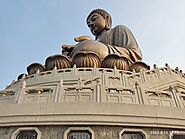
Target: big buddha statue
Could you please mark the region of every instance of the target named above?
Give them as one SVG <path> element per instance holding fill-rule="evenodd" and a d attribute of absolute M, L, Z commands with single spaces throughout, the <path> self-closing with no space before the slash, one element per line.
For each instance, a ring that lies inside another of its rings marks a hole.
<path fill-rule="evenodd" d="M 43 67 L 37 63 L 32 64 L 28 68 L 28 73 L 35 73 L 39 69 L 51 70 L 56 67 L 57 69 L 68 68 L 72 67 L 76 64 L 76 67 L 86 67 L 109 68 L 115 68 L 122 70 L 127 70 L 134 71 L 138 72 L 142 70 L 149 69 L 149 66 L 142 62 L 142 54 L 137 42 L 134 36 L 130 30 L 126 26 L 122 25 L 118 25 L 112 28 L 112 19 L 109 13 L 102 9 L 96 9 L 91 11 L 86 20 L 87 25 L 92 33 L 95 37 L 94 40 L 87 36 L 81 36 L 74 39 L 77 43 L 76 45 L 62 45 L 62 54 L 53 55 L 47 58 Z"/>
<path fill-rule="evenodd" d="M 72 64 L 76 64 L 79 67 L 90 67 L 94 66 L 101 67 L 114 68 L 115 66 L 119 69 L 127 70 L 134 65 L 139 65 L 141 66 L 145 64 L 142 62 L 142 54 L 134 36 L 130 30 L 125 26 L 121 25 L 117 25 L 116 27 L 112 28 L 112 19 L 109 13 L 106 11 L 102 9 L 95 9 L 89 14 L 86 20 L 87 25 L 92 33 L 95 37 L 95 40 L 93 40 L 89 37 L 88 36 L 84 36 L 78 37 L 74 39 L 78 44 L 74 46 L 66 45 L 63 46 L 63 54 L 68 56 L 71 60 Z"/>

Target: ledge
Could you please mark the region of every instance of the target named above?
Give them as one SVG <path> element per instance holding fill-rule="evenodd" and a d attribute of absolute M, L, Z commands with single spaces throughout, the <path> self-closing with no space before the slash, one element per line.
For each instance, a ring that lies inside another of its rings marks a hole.
<path fill-rule="evenodd" d="M 154 106 L 148 105 L 132 104 L 96 103 L 85 103 L 56 103 L 47 104 L 43 103 L 37 104 L 11 104 L 1 105 L 0 112 L 0 126 L 8 126 L 31 125 L 113 125 L 126 126 L 149 127 L 177 128 L 185 129 L 184 124 L 185 126 L 185 110 L 181 108 L 163 107 Z"/>

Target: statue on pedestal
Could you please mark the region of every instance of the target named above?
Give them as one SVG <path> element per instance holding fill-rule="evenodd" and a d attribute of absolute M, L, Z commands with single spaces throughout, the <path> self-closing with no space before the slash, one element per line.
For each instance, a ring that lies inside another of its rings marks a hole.
<path fill-rule="evenodd" d="M 115 65 L 118 69 L 129 70 L 130 66 L 138 62 L 144 64 L 142 61 L 142 55 L 135 38 L 134 37 L 132 33 L 126 26 L 120 25 L 117 26 L 113 28 L 111 28 L 112 24 L 112 19 L 109 13 L 104 10 L 100 9 L 94 9 L 88 16 L 86 21 L 89 28 L 92 33 L 95 37 L 95 40 L 93 40 L 89 37 L 87 36 L 83 36 L 76 38 L 75 39 L 76 42 L 80 42 L 78 44 L 74 46 L 70 46 L 64 45 L 63 48 L 63 54 L 67 55 L 68 57 L 72 59 L 72 64 L 76 64 L 79 67 L 91 67 L 95 65 L 99 67 L 114 68 Z"/>
<path fill-rule="evenodd" d="M 86 20 L 87 25 L 92 33 L 95 37 L 95 40 L 94 40 L 87 36 L 78 37 L 74 39 L 78 43 L 75 45 L 62 45 L 62 54 L 59 54 L 48 57 L 45 62 L 45 70 L 60 69 L 73 67 L 74 63 L 78 67 L 86 67 L 109 68 L 115 68 L 122 70 L 127 70 L 134 71 L 138 72 L 142 70 L 149 69 L 149 66 L 142 62 L 142 55 L 135 38 L 131 31 L 125 26 L 121 25 L 117 25 L 116 27 L 112 28 L 112 19 L 109 13 L 102 9 L 94 9 L 88 16 Z M 31 74 L 36 73 L 37 69 L 40 70 L 41 65 L 37 63 L 28 68 L 28 73 Z"/>

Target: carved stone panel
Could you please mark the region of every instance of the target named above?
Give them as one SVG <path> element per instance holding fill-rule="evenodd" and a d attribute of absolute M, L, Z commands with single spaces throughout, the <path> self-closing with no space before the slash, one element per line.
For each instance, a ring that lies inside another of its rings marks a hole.
<path fill-rule="evenodd" d="M 95 98 L 94 88 L 88 87 L 80 87 L 76 86 L 78 87 L 68 87 L 64 89 L 64 98 L 63 96 L 64 102 L 78 102 L 76 101 L 84 102 L 88 102 L 95 101 L 96 96 Z"/>
<path fill-rule="evenodd" d="M 144 92 L 146 93 L 148 104 L 151 105 L 166 106 L 176 107 L 175 106 L 174 101 L 171 92 L 162 91 L 158 92 L 160 91 L 148 91 Z"/>
<path fill-rule="evenodd" d="M 136 96 L 134 92 L 130 89 L 131 90 L 127 89 L 123 89 L 119 88 L 121 89 L 113 88 L 107 88 L 106 91 L 106 101 L 109 102 L 113 102 L 124 103 L 128 103 L 135 104 L 136 102 Z"/>

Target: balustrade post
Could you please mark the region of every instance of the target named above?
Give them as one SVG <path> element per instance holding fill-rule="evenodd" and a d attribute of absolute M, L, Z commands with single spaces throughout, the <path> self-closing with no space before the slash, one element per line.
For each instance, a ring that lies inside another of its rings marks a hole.
<path fill-rule="evenodd" d="M 60 101 L 62 95 L 63 97 L 64 95 L 64 91 L 63 84 L 63 80 L 61 79 L 57 85 L 55 93 L 54 100 L 55 103 Z M 62 101 L 63 101 L 63 100 L 62 99 Z"/>
<path fill-rule="evenodd" d="M 19 90 L 18 88 L 17 96 L 15 102 L 18 104 L 22 103 L 23 99 L 24 96 L 26 92 L 25 93 L 26 83 L 24 80 L 20 85 Z"/>

